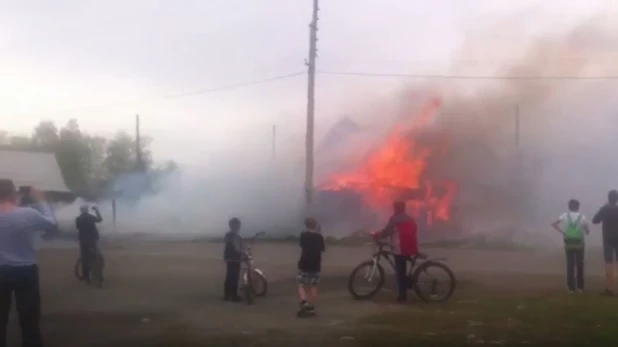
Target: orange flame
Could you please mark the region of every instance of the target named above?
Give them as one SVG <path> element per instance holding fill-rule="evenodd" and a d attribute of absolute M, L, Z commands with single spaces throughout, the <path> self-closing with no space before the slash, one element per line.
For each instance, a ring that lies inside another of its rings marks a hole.
<path fill-rule="evenodd" d="M 336 174 L 329 178 L 321 188 L 328 190 L 336 190 L 351 189 L 360 193 L 366 202 L 373 208 L 377 210 L 383 210 L 391 205 L 394 200 L 405 200 L 410 211 L 416 218 L 424 214 L 427 225 L 432 225 L 435 220 L 448 221 L 451 217 L 452 204 L 457 191 L 457 185 L 452 182 L 434 180 L 427 172 L 430 160 L 436 157 L 445 155 L 448 151 L 448 143 L 442 143 L 437 149 L 414 140 L 434 118 L 441 106 L 441 100 L 433 99 L 422 107 L 419 113 L 408 127 L 398 126 L 394 129 L 383 144 L 372 152 L 364 163 L 355 171 Z M 411 191 L 415 196 L 409 197 Z M 401 195 L 408 193 L 406 197 Z"/>

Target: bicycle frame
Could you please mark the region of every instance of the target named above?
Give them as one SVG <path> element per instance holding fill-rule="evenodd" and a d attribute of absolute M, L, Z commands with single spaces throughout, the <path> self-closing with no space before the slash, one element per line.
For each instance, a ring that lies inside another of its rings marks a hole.
<path fill-rule="evenodd" d="M 385 258 L 393 271 L 395 271 L 394 255 L 391 251 L 384 249 L 392 247 L 390 245 L 384 242 L 376 241 L 375 249 L 374 253 L 372 257 L 373 265 L 370 270 L 366 277 L 366 281 L 370 282 L 374 275 L 378 265 L 381 259 Z M 429 259 L 428 255 L 421 253 L 417 253 L 419 254 L 409 257 L 408 257 L 407 261 L 410 265 L 408 272 L 409 275 L 413 272 L 417 265 L 418 260 L 421 260 L 421 263 L 435 261 L 435 262 L 445 260 L 445 258 L 441 258 Z"/>
<path fill-rule="evenodd" d="M 252 248 L 257 238 L 265 234 L 264 232 L 259 232 L 249 241 L 243 252 L 242 265 L 243 263 L 242 279 L 244 285 L 248 285 L 250 280 L 249 274 L 252 272 L 256 272 L 263 276 L 263 272 L 255 267 L 254 264 L 252 254 Z"/>

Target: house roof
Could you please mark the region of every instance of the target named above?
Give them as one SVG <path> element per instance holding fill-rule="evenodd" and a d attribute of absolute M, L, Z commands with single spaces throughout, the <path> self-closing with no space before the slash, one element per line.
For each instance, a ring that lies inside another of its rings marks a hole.
<path fill-rule="evenodd" d="M 12 179 L 16 186 L 34 186 L 44 191 L 55 192 L 70 192 L 64 181 L 60 167 L 54 154 L 50 153 L 3 150 L 0 150 L 0 178 Z"/>

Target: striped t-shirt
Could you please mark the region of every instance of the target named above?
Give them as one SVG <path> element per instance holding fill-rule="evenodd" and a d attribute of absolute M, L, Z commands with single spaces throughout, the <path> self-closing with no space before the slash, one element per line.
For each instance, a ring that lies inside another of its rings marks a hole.
<path fill-rule="evenodd" d="M 39 231 L 47 231 L 55 229 L 57 224 L 49 206 L 45 204 L 38 204 L 36 209 L 25 207 L 19 207 L 7 212 L 0 212 L 0 266 L 23 266 L 36 264 L 36 260 L 33 237 L 33 233 Z"/>

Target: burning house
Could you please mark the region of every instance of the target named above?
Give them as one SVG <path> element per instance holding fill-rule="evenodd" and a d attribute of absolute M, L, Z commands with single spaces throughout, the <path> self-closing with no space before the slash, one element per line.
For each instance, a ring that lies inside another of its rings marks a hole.
<path fill-rule="evenodd" d="M 453 220 L 453 205 L 458 192 L 458 187 L 456 183 L 435 170 L 450 153 L 448 138 L 439 132 L 434 131 L 431 126 L 441 107 L 441 100 L 434 98 L 424 104 L 416 115 L 410 118 L 407 124 L 398 124 L 383 141 L 369 151 L 358 166 L 328 174 L 320 184 L 317 198 L 321 207 L 320 217 L 326 225 L 331 220 L 347 220 L 349 227 L 356 229 L 375 228 L 382 224 L 390 212 L 393 200 L 406 201 L 410 213 L 414 215 L 420 223 L 423 230 L 439 230 Z"/>

